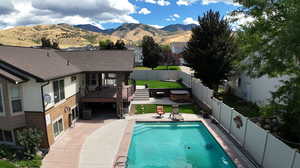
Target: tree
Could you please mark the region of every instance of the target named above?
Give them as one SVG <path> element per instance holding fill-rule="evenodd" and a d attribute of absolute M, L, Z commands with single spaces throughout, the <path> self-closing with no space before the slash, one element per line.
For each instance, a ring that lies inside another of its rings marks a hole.
<path fill-rule="evenodd" d="M 123 40 L 117 40 L 114 46 L 115 49 L 121 50 L 125 50 L 126 48 L 125 44 Z"/>
<path fill-rule="evenodd" d="M 170 65 L 174 65 L 176 64 L 176 60 L 173 54 L 172 53 L 171 49 L 169 45 L 162 45 L 161 48 L 162 52 L 162 56 L 161 59 L 163 63 L 163 64 L 167 66 L 167 69 L 169 69 L 168 65 L 169 66 Z"/>
<path fill-rule="evenodd" d="M 195 72 L 195 77 L 201 79 L 204 84 L 216 91 L 218 90 L 218 87 L 222 80 L 228 79 L 234 69 L 233 63 L 236 57 L 237 48 L 235 44 L 234 36 L 232 31 L 227 20 L 220 18 L 219 12 L 215 12 L 210 10 L 202 17 L 198 17 L 199 26 L 195 26 L 192 30 L 192 36 L 188 43 L 186 48 L 183 54 L 183 56 L 187 63 Z"/>
<path fill-rule="evenodd" d="M 158 44 L 154 41 L 152 37 L 148 36 L 144 36 L 142 42 L 143 64 L 144 66 L 149 67 L 153 69 L 159 65 L 159 62 L 161 58 L 161 49 Z"/>
<path fill-rule="evenodd" d="M 101 40 L 99 43 L 99 45 L 100 49 L 104 49 L 109 50 L 114 48 L 114 44 L 111 40 L 107 39 L 108 40 Z"/>
<path fill-rule="evenodd" d="M 55 41 L 51 42 L 51 40 L 44 37 L 41 38 L 42 48 L 48 48 L 59 49 L 59 43 Z"/>
<path fill-rule="evenodd" d="M 272 93 L 272 98 L 269 105 L 263 108 L 262 111 L 270 111 L 274 115 L 280 117 L 283 122 L 280 129 L 280 135 L 284 138 L 290 141 L 295 141 L 300 142 L 300 133 L 299 129 L 300 117 L 300 65 L 299 67 L 300 58 L 300 2 L 295 0 L 263 1 L 251 1 L 245 2 L 240 0 L 240 3 L 245 7 L 233 13 L 234 16 L 241 13 L 255 19 L 252 23 L 243 26 L 238 34 L 238 41 L 240 45 L 241 56 L 240 60 L 246 60 L 246 63 L 241 62 L 241 69 L 246 71 L 251 77 L 261 77 L 265 75 L 272 77 L 276 77 L 289 76 L 289 79 L 282 81 L 282 86 Z"/>

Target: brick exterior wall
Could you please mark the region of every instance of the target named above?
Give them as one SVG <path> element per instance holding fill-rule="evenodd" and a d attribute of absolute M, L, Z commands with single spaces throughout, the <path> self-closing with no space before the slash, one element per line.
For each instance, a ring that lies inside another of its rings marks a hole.
<path fill-rule="evenodd" d="M 66 107 L 70 107 L 70 108 L 77 105 L 78 103 L 78 95 L 73 95 L 65 100 L 64 102 L 51 108 L 45 112 L 45 115 L 49 114 L 51 119 L 51 124 L 47 125 L 48 142 L 50 147 L 55 141 L 55 138 L 53 128 L 54 121 L 61 117 L 62 117 L 63 121 L 63 123 L 64 131 L 68 129 L 70 126 L 69 116 L 70 112 L 67 112 L 65 111 Z"/>

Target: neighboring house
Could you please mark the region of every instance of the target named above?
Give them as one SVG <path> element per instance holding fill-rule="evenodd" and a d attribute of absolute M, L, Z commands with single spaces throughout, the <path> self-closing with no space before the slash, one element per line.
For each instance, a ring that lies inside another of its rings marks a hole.
<path fill-rule="evenodd" d="M 187 64 L 186 63 L 182 55 L 183 51 L 184 51 L 186 46 L 187 46 L 187 42 L 174 42 L 170 44 L 171 50 L 174 55 L 177 60 L 177 63 L 181 65 Z"/>
<path fill-rule="evenodd" d="M 142 47 L 137 46 L 133 45 L 128 45 L 125 47 L 129 50 L 133 50 L 135 55 L 134 60 L 135 66 L 142 66 L 143 64 L 143 58 Z"/>
<path fill-rule="evenodd" d="M 43 131 L 44 135 L 42 147 L 49 148 L 64 131 L 73 125 L 76 120 L 79 116 L 84 116 L 86 109 L 94 108 L 92 113 L 100 115 L 103 112 L 110 112 L 122 118 L 124 111 L 123 107 L 131 101 L 134 90 L 132 86 L 128 84 L 128 77 L 133 70 L 134 52 L 125 50 L 77 51 L 72 52 L 41 49 L 37 49 L 21 47 L 14 47 L 0 46 L 0 143 L 15 144 L 15 131 L 24 127 L 33 127 L 38 128 Z"/>
<path fill-rule="evenodd" d="M 232 79 L 229 83 L 233 93 L 237 96 L 248 101 L 250 101 L 259 105 L 263 105 L 267 104 L 272 96 L 271 93 L 272 92 L 276 91 L 281 84 L 280 80 L 285 80 L 289 79 L 287 77 L 275 78 L 270 78 L 266 76 L 265 76 L 258 78 L 252 78 L 247 75 L 248 74 L 242 73 Z"/>

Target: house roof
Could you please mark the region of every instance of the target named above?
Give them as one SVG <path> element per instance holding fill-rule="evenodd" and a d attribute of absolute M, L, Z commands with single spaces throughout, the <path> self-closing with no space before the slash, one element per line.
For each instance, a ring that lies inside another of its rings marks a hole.
<path fill-rule="evenodd" d="M 25 81 L 27 80 L 24 78 L 22 78 L 16 75 L 11 72 L 7 71 L 3 69 L 0 69 L 0 76 L 1 76 L 16 84 L 21 83 Z"/>
<path fill-rule="evenodd" d="M 56 52 L 67 60 L 69 60 L 71 64 L 75 65 L 81 69 L 83 71 L 96 71 L 109 72 L 113 71 L 114 72 L 131 71 L 133 70 L 134 56 L 134 51 L 128 50 L 98 50 L 94 51 L 80 51 L 66 52 L 64 51 Z"/>
<path fill-rule="evenodd" d="M 61 77 L 82 72 L 87 71 L 133 71 L 133 59 L 134 55 L 133 51 L 119 51 L 115 50 L 107 51 L 75 51 L 65 52 L 53 50 L 45 49 L 36 49 L 32 48 L 20 47 L 0 46 L 0 61 L 11 66 L 11 67 L 34 77 L 40 80 L 44 81 Z"/>

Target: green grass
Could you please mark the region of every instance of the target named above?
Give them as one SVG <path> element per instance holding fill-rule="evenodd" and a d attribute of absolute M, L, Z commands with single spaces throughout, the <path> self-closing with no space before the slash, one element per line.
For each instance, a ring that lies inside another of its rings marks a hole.
<path fill-rule="evenodd" d="M 180 71 L 181 70 L 180 67 L 176 66 L 159 66 L 153 69 L 156 70 L 176 70 Z M 139 67 L 135 67 L 135 70 L 151 70 L 151 68 L 141 66 Z"/>
<path fill-rule="evenodd" d="M 19 167 L 24 167 L 28 168 L 26 167 L 33 168 L 39 168 L 41 166 L 42 162 L 42 158 L 40 156 L 36 156 L 31 160 L 26 160 L 16 161 L 16 163 L 15 164 Z"/>
<path fill-rule="evenodd" d="M 145 104 L 143 105 L 136 105 L 136 110 L 135 114 L 141 114 L 152 113 L 156 113 L 156 106 L 159 106 L 155 104 Z M 186 105 L 180 105 L 179 108 L 179 112 L 182 113 L 193 114 L 197 114 L 199 110 L 198 111 L 197 106 L 190 104 Z M 168 113 L 172 112 L 172 106 L 170 105 L 163 105 L 164 107 L 164 112 Z"/>
<path fill-rule="evenodd" d="M 230 94 L 224 94 L 226 95 L 221 94 L 216 96 L 219 100 L 223 100 L 224 103 L 229 106 L 233 108 L 238 112 L 242 114 L 247 117 L 256 117 L 261 116 L 260 109 L 259 111 L 259 106 L 251 102 L 248 102 L 234 95 Z"/>
<path fill-rule="evenodd" d="M 148 87 L 151 88 L 186 88 L 183 84 L 176 82 L 158 81 L 160 80 L 136 80 L 136 85 L 143 85 L 148 84 Z"/>
<path fill-rule="evenodd" d="M 16 168 L 16 166 L 10 162 L 5 160 L 0 160 L 0 168 Z"/>

